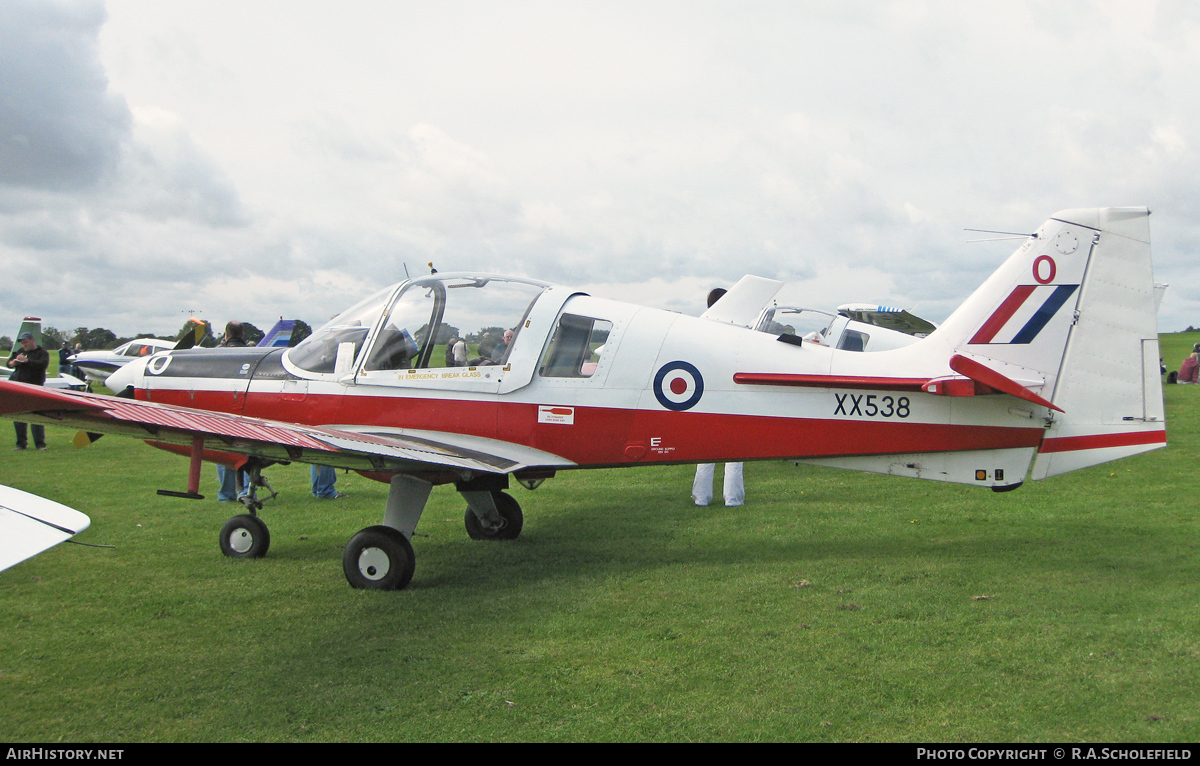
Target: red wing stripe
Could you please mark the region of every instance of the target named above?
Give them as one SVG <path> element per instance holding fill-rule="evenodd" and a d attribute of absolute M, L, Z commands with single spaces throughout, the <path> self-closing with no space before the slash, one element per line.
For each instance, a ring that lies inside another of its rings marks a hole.
<path fill-rule="evenodd" d="M 1139 445 L 1149 444 L 1166 443 L 1166 432 L 1162 431 L 1140 431 L 1121 433 L 1100 434 L 1084 436 L 1049 438 L 1044 439 L 1038 451 L 1042 454 Z"/>
<path fill-rule="evenodd" d="M 94 395 L 83 396 L 74 392 L 69 393 L 37 386 L 0 379 L 0 413 L 28 412 L 42 410 L 73 411 L 104 408 L 104 403 L 95 400 L 99 398 L 108 399 Z"/>
<path fill-rule="evenodd" d="M 971 344 L 989 344 L 994 337 L 1024 303 L 1037 287 L 1033 285 L 1018 285 L 993 314 L 984 324 L 969 342 Z"/>
<path fill-rule="evenodd" d="M 787 386 L 887 390 L 904 390 L 921 391 L 924 384 L 928 382 L 929 378 L 902 378 L 859 376 L 818 375 L 775 373 L 735 373 L 733 380 L 737 383 L 743 384 Z"/>
<path fill-rule="evenodd" d="M 114 419 L 189 431 L 320 450 L 331 451 L 329 446 L 309 435 L 306 427 L 295 427 L 284 424 L 277 425 L 253 419 L 213 412 L 188 411 L 184 409 L 143 402 L 134 402 L 106 397 L 103 402 L 106 414 Z"/>

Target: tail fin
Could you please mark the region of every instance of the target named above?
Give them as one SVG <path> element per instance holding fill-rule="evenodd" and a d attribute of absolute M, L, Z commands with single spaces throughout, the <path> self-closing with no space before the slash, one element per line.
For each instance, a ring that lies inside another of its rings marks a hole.
<path fill-rule="evenodd" d="M 173 350 L 187 350 L 199 345 L 204 338 L 211 334 L 211 325 L 206 321 L 192 317 L 187 321 L 191 326 L 186 328 L 178 340 Z"/>
<path fill-rule="evenodd" d="M 1039 479 L 1165 446 L 1165 421 L 1161 390 L 1155 299 L 1147 208 L 1106 208 L 1061 211 L 1048 221 L 935 332 L 954 352 L 1016 381 L 1055 406 L 1048 416 L 1048 427 L 1034 462 L 1032 478 Z"/>
<path fill-rule="evenodd" d="M 40 346 L 42 345 L 41 320 L 37 317 L 32 317 L 26 316 L 21 324 L 17 334 L 14 338 L 18 338 L 27 331 L 33 335 L 35 343 Z"/>
<path fill-rule="evenodd" d="M 256 345 L 260 347 L 284 348 L 294 345 L 291 340 L 296 320 L 286 320 L 281 317 L 276 323 L 263 337 Z"/>

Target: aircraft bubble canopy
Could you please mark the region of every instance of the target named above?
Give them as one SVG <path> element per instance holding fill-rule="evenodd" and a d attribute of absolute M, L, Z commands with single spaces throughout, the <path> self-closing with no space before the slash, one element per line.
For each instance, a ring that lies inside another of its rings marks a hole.
<path fill-rule="evenodd" d="M 540 281 L 486 274 L 448 273 L 417 278 L 383 289 L 342 313 L 286 353 L 289 364 L 302 371 L 321 374 L 343 373 L 348 368 L 369 370 L 410 369 L 454 364 L 453 350 L 446 347 L 453 341 L 464 341 L 463 355 L 474 364 L 501 364 L 531 306 L 551 284 Z"/>

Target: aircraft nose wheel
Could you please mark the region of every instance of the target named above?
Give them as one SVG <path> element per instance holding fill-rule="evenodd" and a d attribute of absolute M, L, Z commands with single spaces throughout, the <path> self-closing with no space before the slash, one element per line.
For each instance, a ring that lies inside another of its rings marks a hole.
<path fill-rule="evenodd" d="M 412 579 L 415 569 L 415 555 L 409 540 L 398 530 L 384 526 L 373 526 L 362 530 L 354 536 L 346 546 L 343 557 L 344 574 L 352 587 L 360 589 L 389 590 L 399 590 L 405 588 Z"/>
<path fill-rule="evenodd" d="M 243 514 L 229 519 L 222 528 L 219 539 L 220 549 L 225 556 L 233 558 L 260 558 L 266 555 L 270 545 L 270 534 L 264 522 L 254 516 Z"/>
<path fill-rule="evenodd" d="M 523 513 L 519 504 L 513 497 L 503 492 L 493 492 L 493 498 L 497 509 L 503 521 L 501 526 L 493 529 L 485 528 L 475 513 L 468 507 L 464 517 L 464 521 L 468 535 L 472 540 L 514 540 L 518 538 L 523 528 Z"/>

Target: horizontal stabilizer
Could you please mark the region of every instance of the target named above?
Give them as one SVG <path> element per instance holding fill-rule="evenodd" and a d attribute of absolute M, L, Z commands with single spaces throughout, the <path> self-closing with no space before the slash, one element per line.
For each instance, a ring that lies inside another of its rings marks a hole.
<path fill-rule="evenodd" d="M 960 355 L 954 355 L 950 360 L 949 365 L 951 369 L 978 383 L 996 390 L 1057 411 L 1062 412 L 1061 408 L 1034 393 L 1021 384 L 1005 376 L 970 358 Z"/>

